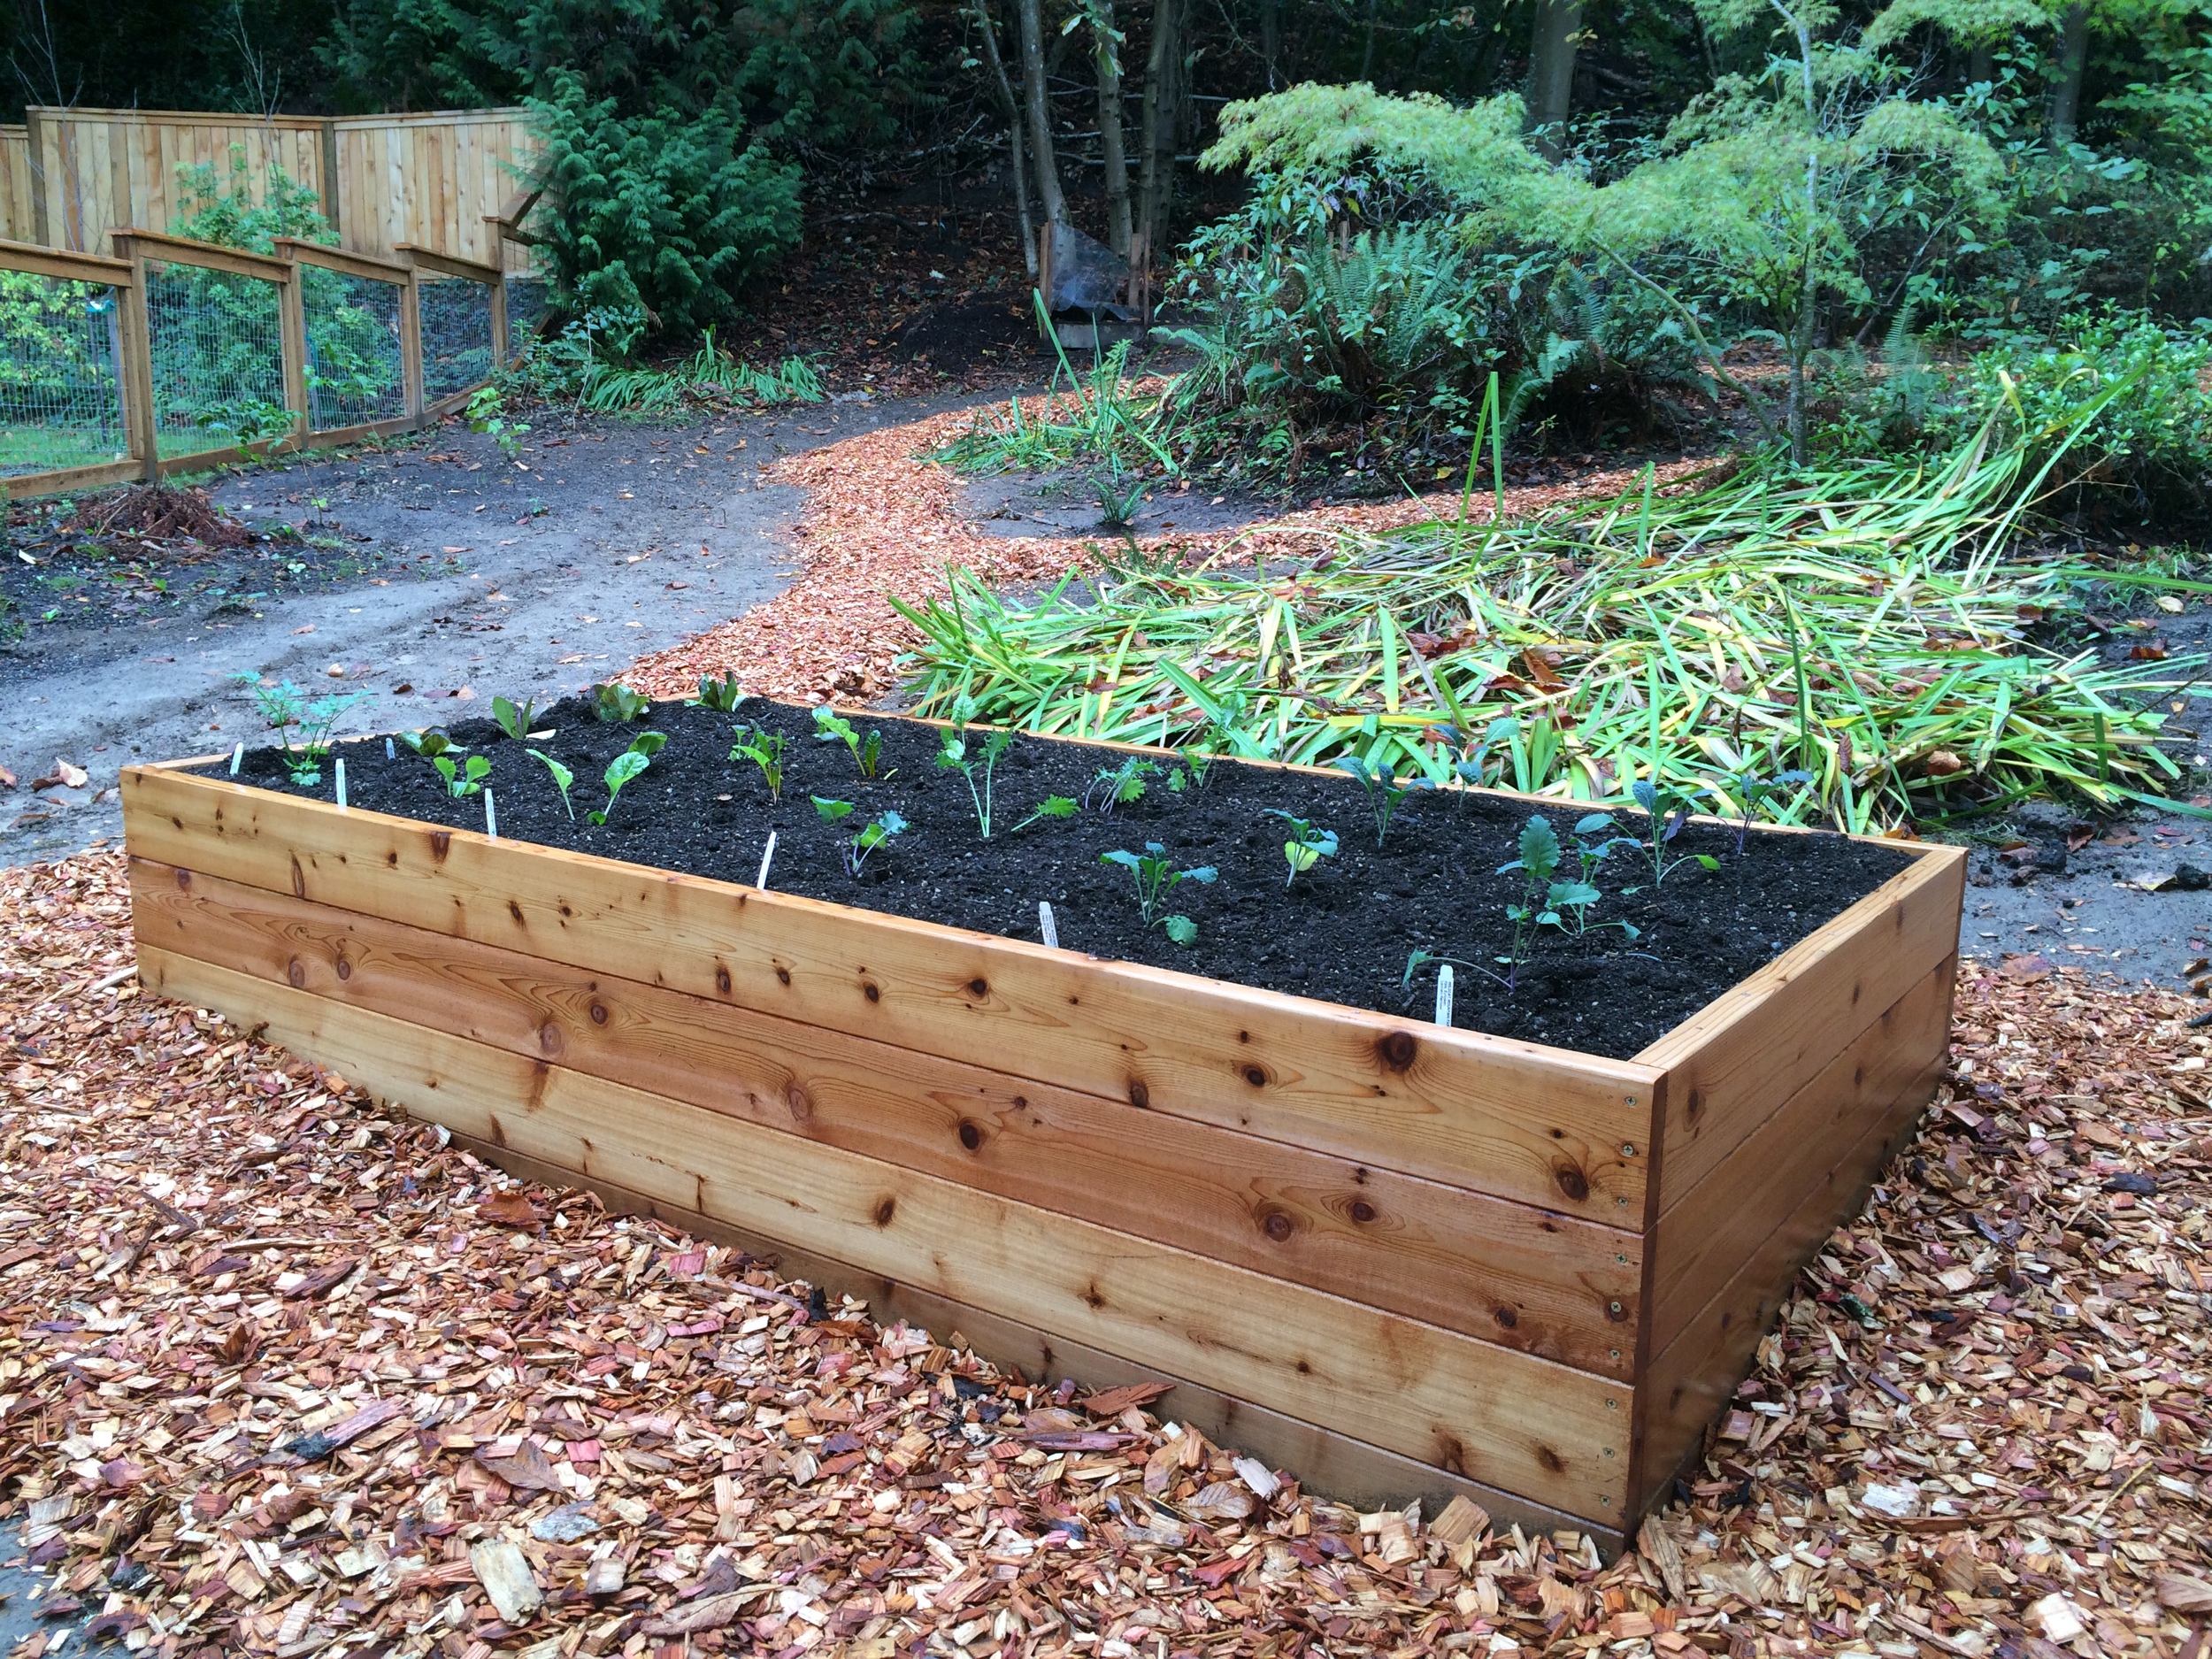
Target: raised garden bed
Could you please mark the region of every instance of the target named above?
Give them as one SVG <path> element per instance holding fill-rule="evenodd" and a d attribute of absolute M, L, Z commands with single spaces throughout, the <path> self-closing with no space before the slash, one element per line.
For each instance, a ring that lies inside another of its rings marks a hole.
<path fill-rule="evenodd" d="M 249 757 L 242 783 L 204 764 L 127 771 L 123 791 L 143 979 L 349 1074 L 518 1171 L 594 1186 L 617 1202 L 782 1255 L 789 1267 L 1025 1364 L 1104 1383 L 1148 1374 L 1178 1381 L 1167 1409 L 1358 1501 L 1464 1492 L 1498 1516 L 1623 1536 L 1695 1449 L 1803 1257 L 1851 1208 L 1933 1089 L 1945 1049 L 1963 863 L 1954 849 L 1786 833 L 1691 825 L 1675 850 L 1709 853 L 1649 889 L 1627 848 L 1609 856 L 1594 920 L 1635 920 L 1640 933 L 1545 930 L 1510 990 L 1463 968 L 1453 1029 L 1406 1012 L 1405 956 L 1424 947 L 1480 965 L 1499 954 L 1513 841 L 1532 803 L 1501 795 L 1409 796 L 1380 850 L 1358 785 L 1290 769 L 1219 767 L 1203 789 L 1171 790 L 1164 765 L 1142 799 L 1009 833 L 1048 794 L 1075 795 L 1127 752 L 1033 741 L 999 762 L 993 841 L 979 841 L 964 780 L 933 765 L 937 730 L 884 719 L 886 781 L 864 784 L 841 745 L 816 745 L 806 712 L 749 704 L 734 723 L 793 723 L 780 808 L 749 761 L 726 762 L 732 717 L 657 706 L 650 722 L 673 740 L 596 827 L 574 830 L 540 764 L 473 728 L 454 735 L 491 757 L 502 838 L 407 751 L 347 744 L 350 810 L 295 790 L 272 759 Z M 1171 895 L 1199 929 L 1187 949 L 1138 918 L 1128 872 L 1097 856 L 1150 841 L 1219 876 Z M 578 816 L 607 804 L 597 774 L 639 728 L 595 722 L 572 704 L 539 718 L 540 748 L 571 764 Z M 1336 830 L 1340 849 L 1290 881 L 1273 805 Z M 835 845 L 889 804 L 913 825 L 851 877 Z M 1038 899 L 1053 902 L 1064 949 L 1034 943 Z M 769 892 L 750 886 L 771 821 L 780 838 Z M 834 826 L 817 817 L 811 794 L 856 802 Z M 1563 833 L 1579 814 L 1540 803 Z"/>

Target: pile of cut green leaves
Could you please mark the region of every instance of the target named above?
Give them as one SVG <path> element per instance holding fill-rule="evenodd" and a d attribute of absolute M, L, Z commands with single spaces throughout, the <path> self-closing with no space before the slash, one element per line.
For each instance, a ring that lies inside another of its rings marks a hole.
<path fill-rule="evenodd" d="M 1635 780 L 1701 796 L 1710 810 L 1864 831 L 2056 791 L 2104 805 L 2167 795 L 2182 773 L 2159 746 L 2172 692 L 2204 672 L 2199 660 L 2109 664 L 2052 648 L 2104 572 L 2029 557 L 2021 528 L 2039 482 L 2023 448 L 1993 446 L 1988 434 L 1933 469 L 1878 465 L 1793 473 L 1758 465 L 1691 495 L 1641 493 L 1516 523 L 1443 519 L 1376 536 L 1345 535 L 1331 554 L 1301 572 L 1130 569 L 1079 589 L 1071 579 L 1035 603 L 995 594 L 960 572 L 947 600 L 902 611 L 926 636 L 907 666 L 924 715 L 972 697 L 983 720 L 1086 738 L 1181 744 L 1310 764 L 1353 756 L 1376 765 L 1591 802 L 1624 802 Z"/>

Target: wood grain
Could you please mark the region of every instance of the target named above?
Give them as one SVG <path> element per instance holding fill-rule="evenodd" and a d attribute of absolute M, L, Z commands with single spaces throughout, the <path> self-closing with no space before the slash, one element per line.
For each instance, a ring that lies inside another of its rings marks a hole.
<path fill-rule="evenodd" d="M 1625 1228 L 1641 1228 L 1658 1071 L 1126 964 L 696 878 L 306 801 L 204 777 L 139 766 L 123 774 L 129 847 L 142 856 L 345 909 L 985 1067 L 1014 1052 L 1037 1080 Z"/>
<path fill-rule="evenodd" d="M 1642 1240 L 1601 1225 L 1022 1079 L 609 976 L 600 975 L 134 858 L 134 925 L 141 941 L 519 1055 L 563 1065 L 991 1193 L 1129 1232 L 1601 1374 L 1626 1379 L 1633 1365 Z"/>
<path fill-rule="evenodd" d="M 340 1070 L 415 1113 L 457 1131 L 647 1194 L 1161 1370 L 1318 1426 L 1356 1422 L 1372 1444 L 1598 1520 L 1624 1513 L 1633 1395 L 1624 1386 L 1313 1291 L 539 1061 L 534 1062 L 146 945 L 140 951 L 141 979 L 151 990 L 234 1015 L 272 1041 Z"/>
<path fill-rule="evenodd" d="M 1090 1391 L 1142 1382 L 1172 1384 L 1156 1409 L 1164 1417 L 1195 1428 L 1214 1444 L 1251 1455 L 1300 1481 L 1301 1490 L 1362 1509 L 1400 1509 L 1416 1499 L 1432 1518 L 1455 1496 L 1464 1495 L 1487 1511 L 1501 1527 L 1517 1524 L 1532 1533 L 1571 1527 L 1590 1532 L 1609 1561 L 1625 1545 L 1620 1531 L 1374 1447 L 1349 1434 L 1321 1428 L 1087 1346 L 782 1242 L 603 1179 L 584 1179 L 552 1164 L 460 1133 L 454 1144 L 520 1179 L 552 1187 L 588 1189 L 611 1212 L 657 1218 L 699 1238 L 740 1248 L 792 1279 L 821 1287 L 829 1297 L 849 1295 L 865 1302 L 871 1317 L 886 1326 L 899 1321 L 945 1341 L 956 1334 L 991 1362 L 1048 1385 L 1071 1378 Z"/>

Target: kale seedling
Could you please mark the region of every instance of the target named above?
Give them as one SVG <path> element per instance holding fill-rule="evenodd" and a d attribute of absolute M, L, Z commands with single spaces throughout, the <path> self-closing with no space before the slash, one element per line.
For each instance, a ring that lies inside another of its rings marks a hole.
<path fill-rule="evenodd" d="M 820 819 L 827 823 L 834 823 L 849 815 L 855 810 L 853 803 L 813 795 L 810 798 Z"/>
<path fill-rule="evenodd" d="M 1526 959 L 1525 944 L 1533 926 L 1564 926 L 1549 897 L 1562 854 L 1560 843 L 1548 819 L 1538 814 L 1530 818 L 1519 836 L 1519 857 L 1499 867 L 1499 874 L 1520 872 L 1523 890 L 1517 902 L 1508 904 L 1506 913 L 1514 926 L 1509 955 L 1494 958 L 1508 964 L 1508 972 L 1502 977 L 1486 969 L 1509 990 L 1516 987 L 1518 971 Z M 1590 902 L 1598 896 L 1593 887 Z"/>
<path fill-rule="evenodd" d="M 887 810 L 862 828 L 850 842 L 845 844 L 842 850 L 843 862 L 849 875 L 857 879 L 871 854 L 899 834 L 909 826 L 895 810 Z"/>
<path fill-rule="evenodd" d="M 1074 816 L 1079 810 L 1078 803 L 1070 797 L 1055 795 L 1048 797 L 1030 814 L 1015 826 L 1012 833 L 1018 833 L 1030 825 L 1044 818 L 1064 819 Z"/>
<path fill-rule="evenodd" d="M 935 763 L 941 770 L 959 770 L 969 787 L 982 840 L 991 838 L 993 816 L 993 776 L 996 761 L 1007 751 L 1013 741 L 1013 733 L 1005 728 L 994 729 L 984 741 L 981 764 L 982 783 L 979 792 L 976 778 L 977 762 L 971 758 L 965 728 L 947 732 Z"/>
<path fill-rule="evenodd" d="M 725 713 L 734 713 L 746 699 L 735 674 L 730 674 L 719 680 L 703 675 L 698 681 L 698 694 L 687 706 L 701 707 Z"/>
<path fill-rule="evenodd" d="M 288 679 L 276 687 L 264 687 L 255 674 L 241 671 L 231 678 L 252 687 L 257 711 L 271 730 L 279 733 L 285 765 L 295 786 L 310 788 L 320 783 L 322 761 L 329 754 L 331 732 L 344 712 L 367 698 L 365 692 L 311 699 Z"/>
<path fill-rule="evenodd" d="M 1782 772 L 1763 780 L 1747 768 L 1729 779 L 1728 790 L 1735 795 L 1740 816 L 1737 829 L 1734 850 L 1740 858 L 1744 855 L 1754 814 L 1763 806 L 1814 781 L 1812 772 L 1799 768 Z"/>
<path fill-rule="evenodd" d="M 1146 777 L 1160 772 L 1157 764 L 1139 756 L 1130 756 L 1118 767 L 1100 769 L 1083 797 L 1083 805 L 1110 818 L 1117 806 L 1133 803 L 1141 798 L 1147 791 Z"/>
<path fill-rule="evenodd" d="M 787 741 L 781 733 L 771 733 L 757 724 L 735 731 L 736 742 L 730 751 L 729 759 L 749 758 L 758 766 L 772 792 L 772 799 L 780 802 L 783 772 L 783 761 Z"/>
<path fill-rule="evenodd" d="M 1176 886 L 1187 879 L 1210 885 L 1218 872 L 1210 865 L 1177 871 L 1172 868 L 1162 843 L 1147 841 L 1143 855 L 1118 849 L 1102 854 L 1100 862 L 1117 864 L 1131 870 L 1135 883 L 1141 918 L 1147 926 L 1160 926 L 1177 946 L 1189 947 L 1198 935 L 1197 925 L 1185 915 L 1163 913 L 1163 902 Z"/>
<path fill-rule="evenodd" d="M 1376 826 L 1378 849 L 1384 845 L 1391 818 L 1412 786 L 1410 781 L 1402 781 L 1394 773 L 1387 760 L 1375 767 L 1359 757 L 1342 757 L 1336 763 L 1337 766 L 1356 779 L 1365 789 Z"/>
<path fill-rule="evenodd" d="M 818 741 L 841 741 L 847 746 L 863 779 L 872 780 L 877 779 L 882 747 L 880 729 L 872 728 L 864 736 L 826 704 L 817 706 L 813 711 Z"/>
<path fill-rule="evenodd" d="M 1671 847 L 1692 813 L 1692 798 L 1671 787 L 1661 787 L 1646 780 L 1637 780 L 1632 786 L 1632 797 L 1647 815 L 1649 842 L 1636 842 L 1652 862 L 1655 886 L 1663 885 L 1665 875 L 1678 867 L 1686 856 L 1709 872 L 1719 869 L 1718 860 L 1706 854 L 1670 856 Z"/>
<path fill-rule="evenodd" d="M 493 703 L 494 719 L 504 735 L 511 741 L 522 741 L 529 735 L 535 714 L 534 701 L 527 701 L 518 708 L 512 702 L 503 696 L 495 696 Z"/>
<path fill-rule="evenodd" d="M 1338 849 L 1338 837 L 1333 831 L 1315 827 L 1307 821 L 1279 809 L 1267 809 L 1268 814 L 1285 818 L 1290 837 L 1283 845 L 1283 853 L 1290 870 L 1285 884 L 1287 888 L 1294 882 L 1296 875 L 1310 869 L 1322 858 L 1334 856 Z"/>
<path fill-rule="evenodd" d="M 535 749 L 530 749 L 526 752 L 544 764 L 559 791 L 565 809 L 572 823 L 574 815 L 570 792 L 575 778 L 572 769 L 555 758 Z"/>
<path fill-rule="evenodd" d="M 625 723 L 637 718 L 649 708 L 649 700 L 618 681 L 595 686 L 592 689 L 594 714 L 603 723 Z"/>
<path fill-rule="evenodd" d="M 480 755 L 467 755 L 465 763 L 457 762 L 457 757 L 465 751 L 457 750 L 434 756 L 430 762 L 444 780 L 450 797 L 457 799 L 480 793 L 483 780 L 492 770 L 490 760 Z"/>
<path fill-rule="evenodd" d="M 668 740 L 665 734 L 648 730 L 638 734 L 624 752 L 613 758 L 603 778 L 610 794 L 606 809 L 587 813 L 588 821 L 595 826 L 605 826 L 621 790 L 647 770 L 651 757 L 664 747 Z"/>

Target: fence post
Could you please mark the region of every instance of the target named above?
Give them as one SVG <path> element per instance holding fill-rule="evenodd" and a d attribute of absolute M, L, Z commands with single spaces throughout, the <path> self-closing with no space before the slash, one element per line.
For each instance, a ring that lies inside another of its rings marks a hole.
<path fill-rule="evenodd" d="M 143 461 L 145 482 L 156 484 L 159 480 L 158 424 L 150 357 L 147 261 L 134 237 L 126 229 L 110 233 L 114 257 L 128 261 L 132 267 L 129 288 L 116 290 L 121 321 L 121 386 L 127 438 L 132 457 Z"/>
<path fill-rule="evenodd" d="M 402 364 L 406 413 L 411 423 L 419 426 L 422 421 L 426 403 L 424 368 L 422 356 L 419 300 L 419 276 L 409 257 L 409 278 L 401 285 L 399 317 Z"/>
<path fill-rule="evenodd" d="M 294 417 L 293 447 L 304 447 L 312 423 L 307 381 L 308 357 L 302 269 L 296 259 L 290 259 L 288 278 L 279 285 L 282 370 L 286 407 Z"/>
<path fill-rule="evenodd" d="M 508 305 L 507 279 L 503 268 L 503 244 L 495 242 L 495 264 L 500 267 L 500 274 L 488 287 L 489 312 L 495 371 L 506 369 L 510 362 L 511 341 Z"/>

